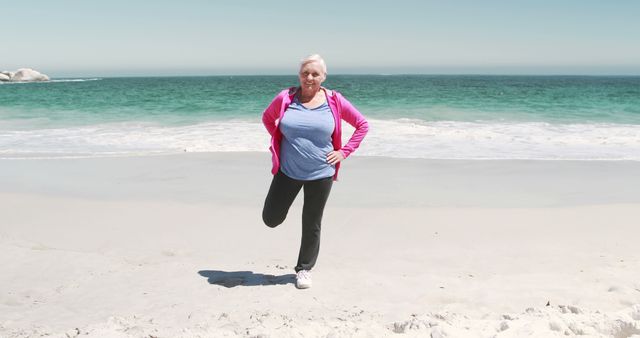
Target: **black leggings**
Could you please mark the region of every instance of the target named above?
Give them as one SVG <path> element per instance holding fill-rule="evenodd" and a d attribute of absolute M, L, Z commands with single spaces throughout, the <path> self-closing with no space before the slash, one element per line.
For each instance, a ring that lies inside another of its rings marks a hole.
<path fill-rule="evenodd" d="M 302 237 L 298 260 L 295 270 L 297 272 L 301 270 L 311 270 L 315 264 L 318 256 L 320 243 L 321 221 L 323 215 L 323 211 L 331 189 L 333 181 L 332 177 L 309 181 L 303 181 L 292 179 L 279 171 L 273 178 L 270 188 L 265 201 L 262 215 L 264 223 L 268 226 L 273 228 L 282 223 L 286 217 L 290 207 L 301 188 L 304 187 L 304 200 L 302 216 Z"/>

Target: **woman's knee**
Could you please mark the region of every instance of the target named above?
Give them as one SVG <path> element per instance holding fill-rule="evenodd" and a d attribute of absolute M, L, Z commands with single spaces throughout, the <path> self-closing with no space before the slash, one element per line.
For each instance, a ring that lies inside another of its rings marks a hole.
<path fill-rule="evenodd" d="M 279 225 L 283 222 L 285 218 L 283 217 L 278 217 L 276 216 L 263 211 L 262 217 L 263 221 L 268 227 L 273 228 L 277 227 Z"/>

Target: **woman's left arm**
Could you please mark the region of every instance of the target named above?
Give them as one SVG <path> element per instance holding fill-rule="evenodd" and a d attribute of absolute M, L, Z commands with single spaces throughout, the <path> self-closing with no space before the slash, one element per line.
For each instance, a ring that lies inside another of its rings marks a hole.
<path fill-rule="evenodd" d="M 364 116 L 345 98 L 341 94 L 337 94 L 337 98 L 340 102 L 342 119 L 344 120 L 356 129 L 349 140 L 340 150 L 344 157 L 344 159 L 357 149 L 369 130 L 369 126 Z"/>

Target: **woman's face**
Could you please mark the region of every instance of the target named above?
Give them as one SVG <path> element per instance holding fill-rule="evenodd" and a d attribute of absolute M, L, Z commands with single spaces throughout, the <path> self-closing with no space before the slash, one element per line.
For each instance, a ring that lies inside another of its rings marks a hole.
<path fill-rule="evenodd" d="M 299 75 L 299 79 L 301 87 L 305 90 L 311 90 L 318 91 L 321 85 L 326 78 L 320 63 L 315 61 L 305 64 L 300 70 Z"/>

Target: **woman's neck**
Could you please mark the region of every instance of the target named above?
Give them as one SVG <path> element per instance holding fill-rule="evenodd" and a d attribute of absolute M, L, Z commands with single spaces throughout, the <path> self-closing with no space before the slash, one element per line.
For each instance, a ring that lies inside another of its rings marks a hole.
<path fill-rule="evenodd" d="M 321 90 L 321 88 L 317 89 L 319 90 L 309 90 L 301 89 L 298 96 L 299 100 L 304 103 L 311 101 L 312 101 Z"/>

